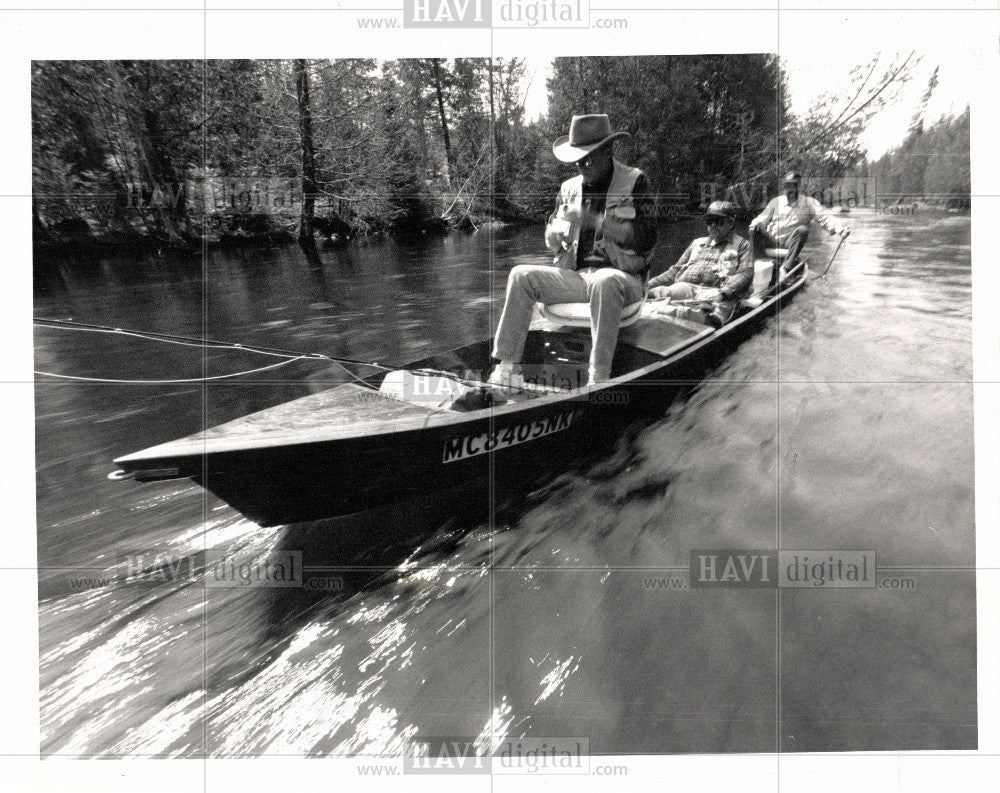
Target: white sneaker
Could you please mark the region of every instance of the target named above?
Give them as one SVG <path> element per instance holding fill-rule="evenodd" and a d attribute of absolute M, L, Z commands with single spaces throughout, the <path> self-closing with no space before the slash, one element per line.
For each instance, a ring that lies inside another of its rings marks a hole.
<path fill-rule="evenodd" d="M 520 372 L 515 370 L 515 364 L 508 362 L 500 362 L 486 381 L 490 385 L 507 390 L 523 390 L 525 383 L 523 376 Z"/>

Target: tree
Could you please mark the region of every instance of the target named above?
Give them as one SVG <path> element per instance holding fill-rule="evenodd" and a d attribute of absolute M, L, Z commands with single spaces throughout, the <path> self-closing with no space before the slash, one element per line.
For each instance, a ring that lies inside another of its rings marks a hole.
<path fill-rule="evenodd" d="M 895 195 L 902 199 L 912 197 L 951 207 L 969 207 L 971 193 L 969 111 L 967 106 L 963 113 L 953 118 L 942 118 L 929 127 L 923 125 L 920 135 L 910 134 L 899 146 L 891 150 L 870 166 L 870 174 L 877 179 L 881 193 Z"/>
<path fill-rule="evenodd" d="M 572 114 L 608 112 L 614 126 L 630 132 L 630 138 L 619 145 L 623 158 L 643 168 L 660 189 L 694 192 L 699 181 L 720 178 L 733 183 L 772 166 L 776 155 L 776 137 L 783 121 L 783 76 L 778 59 L 772 55 L 655 56 L 598 58 L 579 57 L 555 59 L 549 86 L 549 117 L 546 123 L 548 137 L 564 134 Z"/>
<path fill-rule="evenodd" d="M 924 125 L 924 119 L 929 102 L 938 83 L 938 77 L 940 66 L 936 66 L 921 97 L 916 111 L 911 121 L 909 129 L 909 134 L 913 136 L 918 136 L 923 133 Z"/>
<path fill-rule="evenodd" d="M 861 142 L 861 134 L 872 118 L 897 100 L 903 88 L 911 79 L 919 58 L 912 52 L 905 56 L 897 55 L 887 62 L 881 53 L 875 55 L 867 64 L 856 66 L 850 71 L 850 88 L 845 92 L 827 92 L 818 97 L 802 118 L 790 118 L 784 130 L 780 158 L 785 168 L 793 168 L 814 177 L 838 177 L 849 173 L 864 161 L 865 150 Z"/>
<path fill-rule="evenodd" d="M 442 131 L 442 136 L 445 153 L 445 179 L 451 186 L 451 175 L 453 168 L 453 158 L 448 123 L 447 116 L 445 111 L 444 86 L 441 64 L 442 59 L 435 58 L 430 59 L 433 84 Z"/>
<path fill-rule="evenodd" d="M 310 100 L 309 78 L 306 60 L 297 58 L 294 63 L 302 164 L 302 185 L 303 197 L 299 237 L 299 243 L 311 243 L 313 239 L 313 226 L 315 202 L 317 187 L 315 155 L 312 126 L 312 114 Z"/>

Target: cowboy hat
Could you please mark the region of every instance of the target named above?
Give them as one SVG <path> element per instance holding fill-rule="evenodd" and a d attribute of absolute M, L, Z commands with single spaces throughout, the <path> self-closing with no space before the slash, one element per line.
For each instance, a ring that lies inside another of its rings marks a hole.
<path fill-rule="evenodd" d="M 591 114 L 589 115 L 574 115 L 571 121 L 569 134 L 557 138 L 552 147 L 554 156 L 562 162 L 576 162 L 610 141 L 620 137 L 628 137 L 629 133 L 621 131 L 612 133 L 608 114 Z"/>

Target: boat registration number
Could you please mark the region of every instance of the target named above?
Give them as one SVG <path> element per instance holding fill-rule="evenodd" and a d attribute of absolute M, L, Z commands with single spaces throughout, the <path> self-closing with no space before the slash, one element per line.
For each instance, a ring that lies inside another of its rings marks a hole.
<path fill-rule="evenodd" d="M 490 432 L 477 435 L 456 436 L 445 441 L 442 462 L 447 463 L 506 448 L 540 438 L 569 428 L 575 413 L 571 410 L 550 416 L 546 418 L 506 427 L 495 428 Z"/>

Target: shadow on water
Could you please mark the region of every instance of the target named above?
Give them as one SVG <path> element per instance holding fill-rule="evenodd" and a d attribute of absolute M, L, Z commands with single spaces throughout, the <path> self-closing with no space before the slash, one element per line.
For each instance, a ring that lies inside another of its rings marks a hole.
<path fill-rule="evenodd" d="M 584 477 L 598 487 L 612 482 L 639 457 L 636 443 L 645 429 L 671 407 L 677 408 L 696 389 L 689 389 L 658 411 L 637 422 L 634 417 L 606 422 L 584 442 L 575 444 L 561 461 L 506 471 L 490 480 L 472 479 L 449 489 L 348 516 L 283 526 L 266 556 L 273 561 L 287 559 L 289 554 L 301 554 L 303 586 L 291 588 L 260 588 L 242 593 L 253 599 L 252 606 L 243 601 L 243 610 L 251 610 L 260 629 L 259 645 L 268 649 L 239 676 L 249 680 L 260 667 L 272 662 L 309 623 L 334 618 L 358 598 L 396 584 L 416 568 L 428 568 L 453 558 L 470 535 L 482 533 L 494 539 L 516 528 L 523 516 L 557 494 L 566 482 Z M 492 542 L 474 544 L 477 550 L 465 549 L 462 565 L 475 567 L 515 563 L 533 544 L 529 538 L 514 538 L 496 546 L 499 555 L 494 559 Z M 653 499 L 663 494 L 670 481 L 644 481 L 615 498 L 620 503 L 635 499 Z M 226 669 L 218 669 L 217 676 L 233 682 Z M 504 549 L 515 546 L 521 549 L 511 558 Z M 224 613 L 230 606 L 222 601 L 220 608 Z"/>

